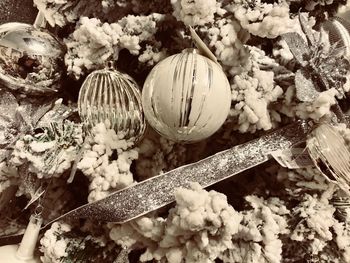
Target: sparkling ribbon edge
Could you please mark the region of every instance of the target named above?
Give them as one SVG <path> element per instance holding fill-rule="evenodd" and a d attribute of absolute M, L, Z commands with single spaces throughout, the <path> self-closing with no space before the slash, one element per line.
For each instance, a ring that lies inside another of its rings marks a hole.
<path fill-rule="evenodd" d="M 181 187 L 187 188 L 191 182 L 197 182 L 203 187 L 207 187 L 259 165 L 271 159 L 270 152 L 280 149 L 284 149 L 289 147 L 304 140 L 312 128 L 307 121 L 302 120 L 293 123 L 256 139 L 240 145 L 235 146 L 227 150 L 220 152 L 194 163 L 179 167 L 166 173 L 153 177 L 141 182 L 115 192 L 105 198 L 98 201 L 81 206 L 49 222 L 42 227 L 42 230 L 47 228 L 53 223 L 60 220 L 68 218 L 88 218 L 102 221 L 106 221 L 120 223 L 124 223 L 168 205 L 175 201 L 174 193 L 176 188 Z M 0 237 L 0 245 L 18 243 L 23 235 L 21 233 L 16 235 L 6 236 Z"/>

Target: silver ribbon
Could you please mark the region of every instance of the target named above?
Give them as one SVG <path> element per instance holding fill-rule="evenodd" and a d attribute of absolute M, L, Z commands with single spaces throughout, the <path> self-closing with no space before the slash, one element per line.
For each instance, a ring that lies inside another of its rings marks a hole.
<path fill-rule="evenodd" d="M 207 187 L 259 165 L 267 161 L 271 158 L 269 153 L 278 150 L 288 148 L 295 144 L 305 140 L 312 127 L 305 121 L 297 121 L 287 126 L 244 144 L 238 145 L 192 164 L 186 165 L 123 189 L 112 194 L 105 198 L 95 202 L 81 206 L 65 214 L 46 224 L 43 228 L 47 227 L 56 221 L 69 218 L 87 218 L 96 220 L 123 223 L 131 220 L 166 206 L 175 201 L 174 194 L 176 188 L 181 187 L 188 188 L 191 182 L 197 182 L 203 187 Z M 20 235 L 15 236 L 0 237 L 0 245 L 6 243 L 18 241 Z"/>
<path fill-rule="evenodd" d="M 197 182 L 203 187 L 207 187 L 254 167 L 265 162 L 270 159 L 269 153 L 276 150 L 288 148 L 297 143 L 304 140 L 311 129 L 306 121 L 299 121 L 249 142 L 218 153 L 195 163 L 183 166 L 168 172 L 151 178 L 116 192 L 101 200 L 80 207 L 62 216 L 56 220 L 68 217 L 73 218 L 87 218 L 112 222 L 123 223 L 163 207 L 173 202 L 175 189 L 179 187 L 183 187 L 188 188 L 191 182 Z"/>

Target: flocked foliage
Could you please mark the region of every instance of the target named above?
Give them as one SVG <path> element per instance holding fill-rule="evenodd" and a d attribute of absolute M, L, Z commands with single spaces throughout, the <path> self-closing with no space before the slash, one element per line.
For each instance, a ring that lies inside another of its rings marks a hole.
<path fill-rule="evenodd" d="M 346 111 L 350 105 L 346 100 L 349 90 L 349 62 L 343 50 L 335 49 L 322 25 L 325 20 L 334 16 L 338 8 L 346 3 L 342 0 L 299 0 L 293 1 L 231 0 L 34 0 L 35 5 L 43 13 L 53 32 L 62 37 L 66 46 L 64 92 L 57 95 L 64 100 L 44 99 L 25 100 L 0 89 L 0 226 L 12 219 L 9 229 L 1 229 L 1 233 L 8 233 L 10 228 L 18 228 L 20 214 L 28 213 L 40 197 L 44 186 L 51 185 L 44 197 L 46 203 L 55 202 L 56 206 L 48 205 L 50 220 L 71 208 L 73 201 L 87 203 L 102 199 L 113 192 L 194 161 L 202 159 L 216 152 L 258 137 L 263 133 L 300 119 L 319 121 L 332 117 L 332 108 L 338 104 Z M 347 220 L 340 216 L 339 207 L 335 201 L 343 193 L 312 166 L 291 170 L 279 167 L 274 161 L 247 172 L 211 189 L 203 189 L 194 182 L 190 189 L 176 189 L 174 204 L 168 209 L 151 213 L 122 224 L 88 221 L 55 223 L 43 234 L 38 247 L 42 262 L 113 262 L 124 251 L 130 251 L 130 262 L 210 263 L 219 261 L 227 263 L 330 262 L 346 263 L 350 261 L 350 212 Z M 84 134 L 80 120 L 76 116 L 77 92 L 88 73 L 106 66 L 111 60 L 118 69 L 131 75 L 141 86 L 153 66 L 166 57 L 192 46 L 188 25 L 192 26 L 218 60 L 230 83 L 232 104 L 229 115 L 221 130 L 206 140 L 193 144 L 181 144 L 167 140 L 149 128 L 139 142 L 124 139 L 123 135 L 112 129 L 108 121 L 96 125 L 88 136 Z M 350 130 L 340 124 L 338 128 L 350 147 Z M 7 202 L 12 198 L 18 200 L 11 203 L 12 212 L 3 217 Z M 78 169 L 72 184 L 66 183 L 71 169 Z M 23 212 L 22 208 L 29 204 L 29 208 Z"/>

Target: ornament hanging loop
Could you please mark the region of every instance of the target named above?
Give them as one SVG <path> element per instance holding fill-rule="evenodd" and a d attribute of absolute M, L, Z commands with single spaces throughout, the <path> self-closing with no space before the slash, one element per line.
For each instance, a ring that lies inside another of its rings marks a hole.
<path fill-rule="evenodd" d="M 34 27 L 37 28 L 45 28 L 46 26 L 47 21 L 46 20 L 43 12 L 39 11 L 37 15 L 33 24 Z"/>
<path fill-rule="evenodd" d="M 208 58 L 214 62 L 221 67 L 221 66 L 218 62 L 216 57 L 207 46 L 204 42 L 199 36 L 194 29 L 190 26 L 189 25 L 190 35 L 191 33 L 192 42 L 197 48 L 200 54 Z"/>
<path fill-rule="evenodd" d="M 116 70 L 116 66 L 115 61 L 110 60 L 105 63 L 105 68 L 109 70 Z"/>
<path fill-rule="evenodd" d="M 34 211 L 34 212 L 33 216 L 38 219 L 38 218 L 42 218 L 42 214 L 44 209 L 43 205 L 41 203 L 41 199 L 40 199 L 37 206 L 36 207 Z"/>
<path fill-rule="evenodd" d="M 194 47 L 190 47 L 192 48 L 187 48 L 182 51 L 182 53 L 189 53 L 196 54 L 200 54 L 199 50 Z"/>

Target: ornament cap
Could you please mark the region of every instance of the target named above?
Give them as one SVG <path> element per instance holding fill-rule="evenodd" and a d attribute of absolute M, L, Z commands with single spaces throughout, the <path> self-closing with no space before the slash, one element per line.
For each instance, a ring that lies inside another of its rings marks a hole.
<path fill-rule="evenodd" d="M 183 50 L 182 53 L 189 53 L 196 54 L 200 54 L 199 50 L 195 48 L 187 48 Z"/>
<path fill-rule="evenodd" d="M 198 35 L 194 29 L 190 26 L 189 28 L 192 39 L 195 45 L 198 49 L 198 51 L 197 53 L 202 55 L 208 58 L 217 64 L 221 67 L 217 60 L 216 56 L 215 56 L 203 41 Z"/>
<path fill-rule="evenodd" d="M 116 70 L 116 66 L 114 61 L 110 61 L 110 60 L 106 62 L 105 65 L 104 69 L 107 70 Z"/>

